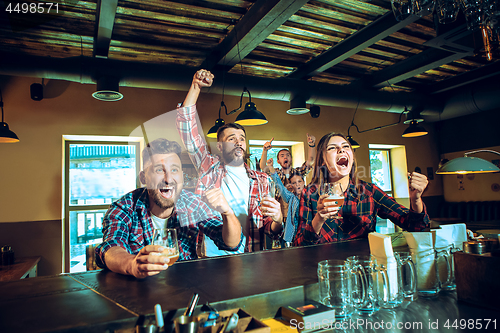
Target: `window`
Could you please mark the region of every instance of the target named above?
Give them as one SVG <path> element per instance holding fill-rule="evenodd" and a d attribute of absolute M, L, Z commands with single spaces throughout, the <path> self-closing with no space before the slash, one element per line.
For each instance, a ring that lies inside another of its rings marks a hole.
<path fill-rule="evenodd" d="M 391 167 L 389 150 L 369 150 L 370 165 L 371 181 L 389 195 L 393 197 L 393 191 L 391 171 Z"/>
<path fill-rule="evenodd" d="M 390 150 L 388 149 L 369 149 L 370 168 L 371 182 L 379 187 L 390 196 L 393 197 L 393 185 L 391 169 Z M 395 232 L 395 226 L 389 219 L 382 219 L 377 216 L 376 231 L 385 234 L 391 233 Z"/>
<path fill-rule="evenodd" d="M 277 161 L 277 156 L 278 152 L 282 149 L 288 149 L 292 154 L 292 158 L 293 162 L 298 162 L 302 161 L 299 165 L 303 163 L 304 158 L 303 147 L 303 142 L 287 141 L 281 141 L 273 140 L 273 146 L 267 153 L 267 159 L 273 158 L 273 166 L 276 168 L 281 168 Z M 263 146 L 267 140 L 249 140 L 249 167 L 254 170 L 258 170 L 257 166 L 260 160 L 262 155 Z"/>
<path fill-rule="evenodd" d="M 65 239 L 65 251 L 64 256 L 65 272 L 77 272 L 86 271 L 86 246 L 102 242 L 102 223 L 104 215 L 112 202 L 140 185 L 137 176 L 140 169 L 140 142 L 128 142 L 132 138 L 126 137 L 127 142 L 117 140 L 113 137 L 114 141 L 110 141 L 105 138 L 99 137 L 99 141 L 85 141 L 80 136 L 78 141 L 64 138 L 65 156 L 64 170 L 65 178 L 65 223 L 64 227 Z"/>
<path fill-rule="evenodd" d="M 254 170 L 258 170 L 257 168 L 257 164 L 258 164 L 262 156 L 263 147 L 261 146 L 251 146 L 249 147 L 250 157 L 250 168 Z M 277 161 L 277 156 L 278 152 L 282 149 L 289 149 L 290 151 L 290 146 L 277 146 L 273 145 L 273 148 L 269 149 L 267 153 L 267 157 L 268 159 L 273 158 L 273 164 L 274 168 L 280 168 L 280 166 Z"/>

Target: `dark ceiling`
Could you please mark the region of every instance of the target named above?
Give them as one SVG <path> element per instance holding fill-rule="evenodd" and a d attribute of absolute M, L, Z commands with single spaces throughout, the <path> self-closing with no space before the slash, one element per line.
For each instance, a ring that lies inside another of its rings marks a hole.
<path fill-rule="evenodd" d="M 183 83 L 182 90 L 198 68 L 211 69 L 219 79 L 222 75 L 227 94 L 241 94 L 241 81 L 246 81 L 254 97 L 288 100 L 298 94 L 304 94 L 309 103 L 352 107 L 399 112 L 401 106 L 413 107 L 431 120 L 445 119 L 464 114 L 458 106 L 452 107 L 456 100 L 474 87 L 485 87 L 482 101 L 472 92 L 472 100 L 458 103 L 474 104 L 476 108 L 469 113 L 498 107 L 498 89 L 488 92 L 500 71 L 500 61 L 485 59 L 480 33 L 467 30 L 462 10 L 455 24 L 435 24 L 433 14 L 422 18 L 412 15 L 400 23 L 394 18 L 390 1 L 380 0 L 263 0 L 251 1 L 229 0 L 190 1 L 128 0 L 106 0 L 90 1 L 62 0 L 47 13 L 48 5 L 42 14 L 7 13 L 3 7 L 0 19 L 0 74 L 38 77 L 92 83 L 103 72 L 118 77 L 122 86 L 143 86 L 176 89 L 175 84 Z M 214 92 L 220 91 L 220 80 Z"/>

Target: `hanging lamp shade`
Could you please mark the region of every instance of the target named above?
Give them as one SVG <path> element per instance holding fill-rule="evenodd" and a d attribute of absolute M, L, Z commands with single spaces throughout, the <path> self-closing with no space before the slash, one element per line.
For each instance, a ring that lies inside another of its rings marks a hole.
<path fill-rule="evenodd" d="M 0 143 L 14 143 L 19 142 L 19 138 L 18 137 L 14 132 L 10 130 L 8 124 L 4 122 L 0 122 Z"/>
<path fill-rule="evenodd" d="M 361 148 L 360 147 L 359 143 L 356 142 L 352 137 L 352 136 L 349 135 L 348 137 L 347 135 L 347 139 L 353 149 Z"/>
<path fill-rule="evenodd" d="M 416 137 L 423 136 L 428 134 L 428 131 L 423 128 L 423 127 L 418 125 L 419 120 L 413 119 L 410 123 L 409 127 L 403 132 L 402 137 Z"/>
<path fill-rule="evenodd" d="M 268 123 L 268 121 L 264 115 L 264 114 L 257 110 L 255 103 L 249 102 L 245 104 L 244 111 L 239 114 L 234 122 L 243 126 L 251 126 L 262 125 Z"/>
<path fill-rule="evenodd" d="M 491 173 L 500 172 L 500 168 L 488 161 L 481 158 L 464 156 L 466 157 L 460 157 L 449 161 L 440 167 L 436 172 L 436 174 L 464 174 L 487 173 Z"/>
<path fill-rule="evenodd" d="M 0 143 L 14 143 L 19 142 L 19 138 L 18 137 L 14 132 L 10 130 L 8 125 L 4 120 L 4 112 L 3 105 L 4 107 L 1 91 L 0 92 L 0 107 L 2 115 L 1 121 L 0 124 Z"/>
<path fill-rule="evenodd" d="M 219 118 L 216 121 L 214 126 L 212 126 L 208 132 L 207 137 L 212 138 L 217 138 L 217 133 L 219 128 L 223 126 L 225 123 L 225 121 L 223 119 Z"/>

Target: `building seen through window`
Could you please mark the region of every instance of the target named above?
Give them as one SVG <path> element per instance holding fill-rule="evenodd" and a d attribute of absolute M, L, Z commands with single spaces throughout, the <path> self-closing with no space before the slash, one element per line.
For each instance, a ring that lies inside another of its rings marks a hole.
<path fill-rule="evenodd" d="M 86 250 L 87 246 L 98 244 L 102 241 L 102 223 L 104 215 L 111 203 L 138 186 L 137 181 L 139 166 L 139 143 L 107 142 L 92 143 L 72 141 L 67 140 L 65 153 L 66 157 L 65 166 L 66 177 L 65 184 L 66 191 L 65 200 L 65 215 L 66 219 L 65 230 L 67 243 L 66 249 L 70 251 L 65 253 L 66 261 L 66 271 L 73 272 L 86 271 Z"/>

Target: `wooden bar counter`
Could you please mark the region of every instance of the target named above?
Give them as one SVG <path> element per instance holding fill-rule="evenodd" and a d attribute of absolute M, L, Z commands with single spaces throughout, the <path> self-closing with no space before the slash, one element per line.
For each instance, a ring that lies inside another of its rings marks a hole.
<path fill-rule="evenodd" d="M 317 296 L 317 262 L 327 259 L 344 259 L 351 255 L 369 254 L 369 247 L 366 239 L 352 241 L 306 247 L 277 250 L 176 263 L 160 274 L 141 280 L 104 270 L 29 279 L 25 281 L 6 282 L 0 283 L 0 332 L 134 332 L 135 323 L 139 315 L 151 316 L 157 303 L 161 305 L 167 320 L 180 315 L 188 304 L 194 292 L 200 295 L 199 305 L 209 302 L 219 310 L 240 307 L 258 319 L 272 318 L 280 306 L 305 297 L 309 298 Z M 454 332 L 453 328 L 447 329 L 443 326 L 448 319 L 452 325 L 454 319 L 500 319 L 500 312 L 456 302 L 456 292 L 450 292 L 433 299 L 419 299 L 394 310 L 382 310 L 367 319 L 372 321 L 411 322 L 421 322 L 423 326 L 400 331 L 431 332 Z M 438 321 L 439 329 L 430 329 L 429 324 Z M 347 331 L 359 332 L 359 328 Z M 360 319 L 353 316 L 354 321 Z M 399 331 L 394 329 L 386 332 Z"/>

